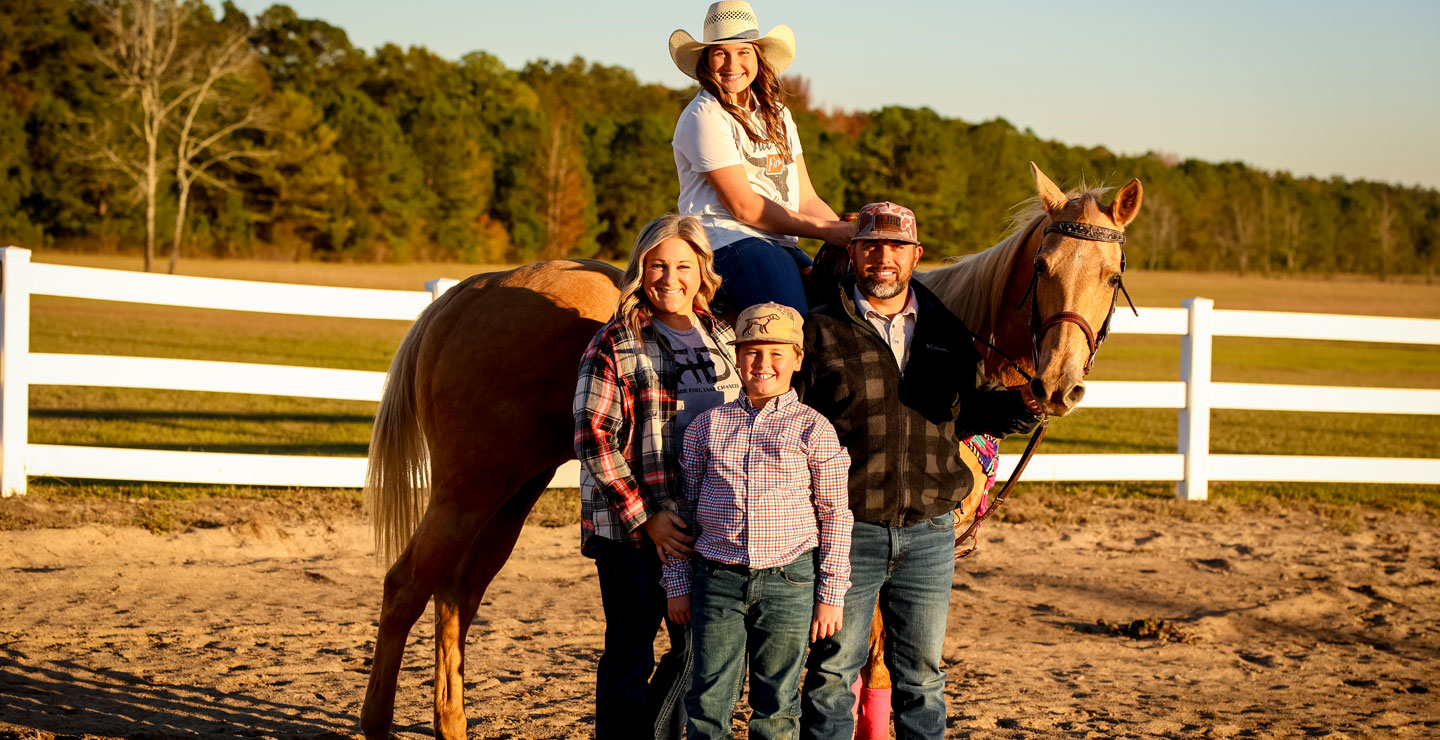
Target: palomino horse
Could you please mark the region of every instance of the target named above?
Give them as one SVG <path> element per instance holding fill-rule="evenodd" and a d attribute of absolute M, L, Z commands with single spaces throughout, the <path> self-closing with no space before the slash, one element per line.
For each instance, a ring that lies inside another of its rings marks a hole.
<path fill-rule="evenodd" d="M 1103 191 L 1088 191 L 1070 199 L 1032 163 L 1038 195 L 1014 217 L 1018 228 L 1001 243 L 943 268 L 915 276 L 938 295 L 979 339 L 987 377 L 1012 388 L 1027 383 L 1047 415 L 1064 416 L 1074 409 L 1084 396 L 1084 380 L 1105 337 L 1117 299 L 1123 288 L 1123 230 L 1138 214 L 1143 190 L 1137 178 L 1121 188 L 1110 206 L 1098 200 Z M 891 687 L 884 656 L 885 636 L 878 607 L 872 621 L 869 656 L 862 674 L 856 740 L 882 740 L 888 736 L 889 704 L 881 693 Z M 956 524 L 957 535 L 966 530 L 978 510 L 986 476 L 977 469 L 976 484 L 961 507 L 966 514 Z"/>
<path fill-rule="evenodd" d="M 375 651 L 360 722 L 367 738 L 386 738 L 393 718 L 397 677 L 407 634 L 434 596 L 436 652 L 434 712 L 437 735 L 452 740 L 466 737 L 462 676 L 466 635 L 488 585 L 511 553 L 526 515 L 561 463 L 573 458 L 571 405 L 580 355 L 594 334 L 614 314 L 620 271 L 597 261 L 561 260 L 471 277 L 448 291 L 423 312 L 400 345 L 389 371 L 372 438 L 366 495 L 381 552 L 399 556 L 387 572 Z M 1031 274 L 1029 256 L 1044 267 L 1032 293 L 1041 312 L 1064 311 L 1096 323 L 1108 316 L 1109 298 L 1101 288 L 1120 267 L 1118 244 L 1099 249 L 1067 238 L 1046 240 L 1044 254 L 1036 255 L 1042 231 L 1039 221 L 1022 230 L 1032 250 L 1009 260 L 999 273 L 979 272 L 970 280 L 1003 280 L 1012 263 L 1026 271 L 1014 300 Z M 1091 348 L 1075 325 L 1059 324 L 1059 331 L 1046 332 L 1037 354 L 1048 411 L 1066 413 L 1079 377 L 1050 366 L 1081 367 Z M 1125 186 L 1113 207 L 1102 206 L 1089 194 L 1071 201 L 1035 168 L 1045 219 L 1123 228 L 1139 205 L 1139 182 Z M 927 279 L 949 305 L 960 307 L 971 287 L 957 275 L 948 280 Z M 999 312 L 989 321 L 966 319 L 1000 348 L 1011 344 L 997 333 L 1009 325 Z M 971 259 L 941 272 L 960 273 Z"/>

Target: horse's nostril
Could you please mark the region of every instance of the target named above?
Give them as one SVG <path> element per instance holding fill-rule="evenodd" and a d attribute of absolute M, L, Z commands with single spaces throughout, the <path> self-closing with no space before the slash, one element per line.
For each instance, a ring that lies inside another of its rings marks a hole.
<path fill-rule="evenodd" d="M 1079 383 L 1072 387 L 1065 397 L 1065 405 L 1072 408 L 1078 405 L 1085 395 L 1085 388 L 1083 383 Z"/>
<path fill-rule="evenodd" d="M 1036 376 L 1030 380 L 1030 389 L 1033 396 L 1037 399 L 1043 400 L 1047 397 L 1045 385 L 1043 381 L 1040 377 Z"/>

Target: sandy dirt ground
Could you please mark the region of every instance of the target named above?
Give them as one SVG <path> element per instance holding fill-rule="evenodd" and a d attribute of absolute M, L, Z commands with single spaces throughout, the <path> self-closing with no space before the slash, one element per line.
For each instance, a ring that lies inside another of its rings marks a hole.
<path fill-rule="evenodd" d="M 1120 501 L 1067 504 L 1063 513 L 1025 509 L 1019 498 L 1010 521 L 990 524 L 980 553 L 962 563 L 954 583 L 945 659 L 949 676 L 950 736 L 980 738 L 1144 738 L 1437 737 L 1440 731 L 1440 522 L 1431 514 L 1328 513 L 1305 509 Z M 240 507 L 226 516 L 165 534 L 106 523 L 105 516 L 53 516 L 63 528 L 14 528 L 16 506 L 34 522 L 37 504 L 0 504 L 12 525 L 0 535 L 0 738 L 353 737 L 373 644 L 381 580 L 364 520 L 349 510 L 297 517 Z M 603 627 L 593 567 L 577 553 L 575 529 L 530 527 L 490 592 L 470 634 L 466 697 L 472 737 L 517 740 L 590 737 L 592 681 Z M 401 678 L 395 733 L 402 738 L 431 736 L 431 632 L 428 613 L 413 632 Z"/>

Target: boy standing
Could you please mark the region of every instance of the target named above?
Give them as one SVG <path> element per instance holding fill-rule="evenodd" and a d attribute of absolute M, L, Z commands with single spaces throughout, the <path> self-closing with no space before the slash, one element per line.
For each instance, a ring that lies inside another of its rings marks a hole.
<path fill-rule="evenodd" d="M 697 527 L 694 562 L 671 558 L 662 570 L 671 621 L 692 624 L 694 647 L 693 683 L 686 699 L 690 740 L 731 737 L 731 720 L 749 653 L 751 718 L 750 737 L 759 740 L 796 737 L 799 726 L 799 679 L 808 642 L 833 635 L 841 627 L 845 594 L 849 586 L 849 547 L 853 521 L 847 489 L 849 458 L 830 423 L 816 411 L 800 403 L 789 382 L 803 359 L 802 319 L 795 310 L 774 302 L 748 307 L 736 321 L 736 365 L 746 391 L 740 398 L 700 414 L 688 427 L 682 447 L 684 519 Z"/>

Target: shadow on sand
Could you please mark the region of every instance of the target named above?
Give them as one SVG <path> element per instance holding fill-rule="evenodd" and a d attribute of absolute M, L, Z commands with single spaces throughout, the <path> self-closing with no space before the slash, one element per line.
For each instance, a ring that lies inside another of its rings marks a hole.
<path fill-rule="evenodd" d="M 327 702 L 319 697 L 310 705 L 274 703 L 238 693 L 180 685 L 157 685 L 137 675 L 113 670 L 97 670 L 66 661 L 52 662 L 38 666 L 25 664 L 25 655 L 13 650 L 0 649 L 0 720 L 54 735 L 57 740 L 95 735 L 130 738 L 211 737 L 279 737 L 317 740 L 355 737 L 355 718 L 326 708 Z M 0 728 L 0 738 L 33 736 L 28 733 L 18 734 Z"/>

